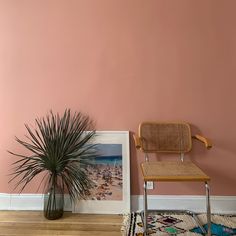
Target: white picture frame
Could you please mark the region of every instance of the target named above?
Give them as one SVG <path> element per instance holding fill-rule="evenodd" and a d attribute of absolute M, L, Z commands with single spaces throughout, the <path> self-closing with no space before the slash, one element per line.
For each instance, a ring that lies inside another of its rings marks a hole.
<path fill-rule="evenodd" d="M 129 131 L 96 131 L 95 145 L 96 144 L 102 148 L 104 154 L 95 159 L 99 164 L 97 170 L 92 170 L 92 176 L 97 180 L 99 187 L 99 191 L 97 190 L 95 195 L 95 192 L 93 200 L 80 200 L 75 203 L 72 208 L 74 213 L 86 213 L 109 214 L 125 214 L 130 212 L 131 205 L 130 204 L 130 156 L 129 135 Z M 108 170 L 110 174 L 110 182 L 105 182 L 104 177 L 104 173 Z M 114 155 L 118 156 L 118 159 L 113 157 Z M 108 159 L 110 160 L 108 165 Z M 94 174 L 96 171 L 96 175 Z"/>

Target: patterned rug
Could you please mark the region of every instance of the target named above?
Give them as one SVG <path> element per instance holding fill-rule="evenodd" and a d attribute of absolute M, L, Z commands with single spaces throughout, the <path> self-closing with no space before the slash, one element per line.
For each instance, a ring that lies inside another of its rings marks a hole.
<path fill-rule="evenodd" d="M 150 213 L 148 217 L 148 231 L 150 236 L 165 236 L 169 235 L 176 236 L 199 236 L 204 234 L 199 226 L 197 225 L 192 216 L 185 214 L 160 214 Z M 211 227 L 212 235 L 219 236 L 231 236 L 236 235 L 236 216 L 222 215 L 215 215 L 217 214 L 211 216 L 212 223 Z M 122 230 L 124 236 L 143 236 L 143 232 L 142 213 L 132 213 L 124 217 L 124 224 Z M 197 216 L 202 225 L 205 230 L 207 230 L 207 224 L 206 214 L 199 214 Z"/>

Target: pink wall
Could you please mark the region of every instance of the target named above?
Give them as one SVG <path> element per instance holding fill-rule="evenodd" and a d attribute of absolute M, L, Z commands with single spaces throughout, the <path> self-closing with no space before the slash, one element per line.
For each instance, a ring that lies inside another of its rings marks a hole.
<path fill-rule="evenodd" d="M 23 137 L 25 133 L 24 123 L 34 124 L 34 117 L 45 115 L 49 110 L 62 111 L 67 107 L 85 112 L 95 119 L 99 130 L 125 130 L 136 131 L 140 120 L 184 120 L 193 124 L 195 129 L 213 139 L 214 147 L 211 151 L 207 151 L 199 144 L 194 144 L 194 152 L 190 157 L 207 171 L 212 178 L 211 186 L 213 195 L 236 195 L 235 183 L 236 179 L 236 133 L 235 129 L 236 111 L 234 103 L 236 98 L 235 88 L 236 84 L 236 13 L 236 0 L 182 0 L 176 1 L 162 0 L 13 0 L 0 0 L 0 105 L 1 109 L 0 136 L 0 192 L 10 192 L 13 187 L 8 185 L 10 164 L 14 159 L 5 150 L 22 151 L 14 140 L 14 136 Z M 166 187 L 161 184 L 155 193 L 168 194 L 205 194 L 202 186 L 191 184 L 181 184 L 176 187 L 169 183 Z M 136 154 L 132 145 L 131 154 L 131 177 L 132 194 L 141 194 L 142 183 L 141 178 L 134 178 L 138 173 L 139 164 L 143 159 Z M 34 192 L 36 187 L 32 184 L 25 192 Z"/>

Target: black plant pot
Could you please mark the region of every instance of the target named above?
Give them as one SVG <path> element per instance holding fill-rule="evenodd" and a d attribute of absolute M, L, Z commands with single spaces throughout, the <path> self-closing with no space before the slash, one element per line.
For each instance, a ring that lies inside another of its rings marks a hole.
<path fill-rule="evenodd" d="M 63 190 L 60 186 L 56 184 L 52 184 L 49 188 L 46 194 L 44 194 L 44 217 L 50 220 L 55 220 L 60 218 L 63 216 L 64 208 L 64 194 Z"/>

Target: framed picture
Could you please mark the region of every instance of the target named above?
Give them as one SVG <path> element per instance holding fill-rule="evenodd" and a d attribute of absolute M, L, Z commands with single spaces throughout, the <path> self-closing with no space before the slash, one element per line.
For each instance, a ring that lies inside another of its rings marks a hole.
<path fill-rule="evenodd" d="M 93 158 L 93 165 L 88 165 L 87 170 L 95 183 L 95 188 L 91 190 L 91 194 L 87 200 L 80 200 L 74 204 L 73 211 L 75 213 L 90 213 L 113 214 L 121 214 L 130 212 L 130 161 L 129 138 L 129 131 L 97 131 L 95 142 L 97 146 L 99 154 L 97 158 Z"/>

